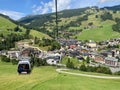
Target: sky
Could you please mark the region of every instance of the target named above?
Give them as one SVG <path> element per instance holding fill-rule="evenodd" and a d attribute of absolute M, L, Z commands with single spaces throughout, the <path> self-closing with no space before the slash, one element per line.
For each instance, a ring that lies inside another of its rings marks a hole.
<path fill-rule="evenodd" d="M 47 13 L 55 12 L 55 0 L 0 0 L 0 13 L 1 13 L 8 16 L 13 19 L 16 20 L 17 20 L 28 15 L 46 14 Z M 63 9 L 68 9 L 81 8 L 89 6 L 95 6 L 102 7 L 109 6 L 120 5 L 120 0 L 57 0 L 58 2 L 58 11 L 65 10 Z"/>

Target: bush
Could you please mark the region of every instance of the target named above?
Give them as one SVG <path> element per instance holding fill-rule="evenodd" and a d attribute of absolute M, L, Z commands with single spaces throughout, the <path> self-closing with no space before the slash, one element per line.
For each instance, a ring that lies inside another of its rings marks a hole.
<path fill-rule="evenodd" d="M 51 45 L 51 49 L 52 51 L 58 49 L 60 49 L 61 46 L 60 45 L 57 41 L 53 41 Z"/>
<path fill-rule="evenodd" d="M 120 19 L 119 18 L 115 18 L 115 20 L 116 24 L 112 26 L 112 29 L 115 31 L 120 32 Z"/>
<path fill-rule="evenodd" d="M 96 67 L 88 66 L 87 67 L 87 71 L 90 72 L 96 72 L 97 67 L 96 69 Z"/>
<path fill-rule="evenodd" d="M 109 68 L 105 67 L 103 67 L 99 66 L 99 68 L 98 66 L 96 72 L 98 73 L 111 74 L 112 74 L 111 70 Z"/>
<path fill-rule="evenodd" d="M 93 22 L 88 23 L 89 26 L 92 26 L 93 24 Z"/>
<path fill-rule="evenodd" d="M 80 70 L 83 71 L 87 71 L 87 68 L 84 64 L 80 66 Z"/>
<path fill-rule="evenodd" d="M 1 61 L 6 62 L 10 62 L 10 58 L 6 57 L 8 56 L 2 55 L 1 56 Z"/>
<path fill-rule="evenodd" d="M 100 16 L 96 15 L 95 18 L 98 18 Z"/>
<path fill-rule="evenodd" d="M 108 12 L 104 13 L 102 16 L 101 14 L 101 19 L 104 21 L 108 20 L 112 20 L 113 19 L 112 14 L 111 14 Z"/>
<path fill-rule="evenodd" d="M 14 59 L 11 60 L 11 61 L 13 65 L 17 65 L 18 64 L 18 60 Z"/>
<path fill-rule="evenodd" d="M 97 67 L 87 66 L 87 68 L 84 64 L 82 65 L 81 65 L 79 70 L 83 71 L 92 72 L 102 73 L 107 74 L 112 74 L 111 70 L 109 68 L 105 67 L 100 67 L 102 66 Z"/>
<path fill-rule="evenodd" d="M 90 58 L 88 57 L 87 56 L 86 61 L 89 65 L 90 61 Z"/>
<path fill-rule="evenodd" d="M 34 60 L 34 64 L 37 68 L 38 67 L 40 66 L 40 62 L 39 58 L 35 58 Z"/>
<path fill-rule="evenodd" d="M 68 58 L 68 60 L 66 64 L 66 67 L 69 68 L 73 69 L 74 67 L 73 61 L 72 63 L 70 60 L 70 58 Z"/>
<path fill-rule="evenodd" d="M 120 71 L 119 71 L 113 74 L 117 75 L 120 75 Z"/>
<path fill-rule="evenodd" d="M 48 64 L 47 63 L 45 59 L 35 58 L 34 61 L 34 65 L 38 67 L 40 66 L 44 66 Z"/>

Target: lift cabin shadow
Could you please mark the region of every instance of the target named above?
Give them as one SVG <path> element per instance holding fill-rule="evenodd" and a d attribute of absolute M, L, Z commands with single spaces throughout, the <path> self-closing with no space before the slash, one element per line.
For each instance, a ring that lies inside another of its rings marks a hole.
<path fill-rule="evenodd" d="M 18 74 L 30 74 L 32 69 L 31 65 L 29 61 L 19 61 L 18 66 L 18 70 L 17 68 Z"/>

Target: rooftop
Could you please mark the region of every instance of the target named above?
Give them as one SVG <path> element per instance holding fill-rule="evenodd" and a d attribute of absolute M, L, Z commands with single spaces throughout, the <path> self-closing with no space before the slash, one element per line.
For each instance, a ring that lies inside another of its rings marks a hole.
<path fill-rule="evenodd" d="M 117 61 L 119 60 L 114 57 L 106 57 L 105 60 L 113 61 Z"/>

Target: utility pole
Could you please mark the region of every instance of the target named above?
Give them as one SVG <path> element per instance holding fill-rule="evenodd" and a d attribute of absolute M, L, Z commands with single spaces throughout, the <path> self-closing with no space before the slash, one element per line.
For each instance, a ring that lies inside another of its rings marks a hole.
<path fill-rule="evenodd" d="M 57 35 L 55 35 L 58 40 L 58 18 L 57 5 L 57 0 L 55 0 L 55 4 L 56 12 L 56 33 L 55 34 Z"/>

